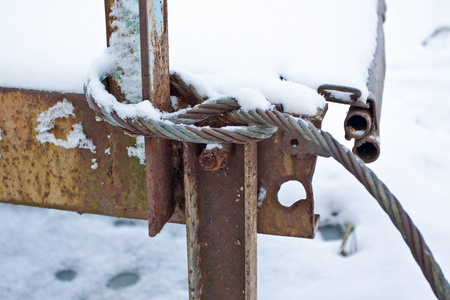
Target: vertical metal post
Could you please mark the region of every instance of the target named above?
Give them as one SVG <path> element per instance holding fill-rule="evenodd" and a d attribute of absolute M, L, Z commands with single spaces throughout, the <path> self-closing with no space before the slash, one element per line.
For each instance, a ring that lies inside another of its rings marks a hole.
<path fill-rule="evenodd" d="M 197 232 L 199 227 L 198 220 L 198 208 L 196 200 L 198 196 L 197 191 L 197 173 L 198 165 L 196 162 L 196 155 L 197 145 L 190 143 L 183 143 L 184 180 L 185 192 L 185 209 L 186 223 L 187 243 L 188 265 L 189 295 L 189 300 L 198 299 L 202 291 L 200 284 L 200 246 L 198 242 L 198 236 Z"/>
<path fill-rule="evenodd" d="M 208 171 L 199 166 L 200 145 L 184 143 L 184 159 L 187 239 L 188 253 L 189 287 L 190 299 L 236 299 L 256 300 L 256 250 L 257 228 L 256 224 L 257 196 L 257 148 L 256 143 L 244 145 L 235 145 L 229 155 L 227 164 L 224 168 L 214 171 Z"/>
<path fill-rule="evenodd" d="M 257 204 L 258 192 L 257 163 L 258 159 L 257 154 L 257 143 L 250 143 L 245 145 L 244 154 L 245 197 L 245 277 L 246 281 L 245 290 L 245 300 L 257 300 Z"/>
<path fill-rule="evenodd" d="M 140 26 L 141 50 L 142 80 L 142 95 L 144 100 L 150 100 L 154 107 L 162 111 L 167 110 L 170 106 L 170 86 L 169 63 L 168 33 L 167 10 L 167 1 L 163 0 L 139 0 Z M 171 144 L 169 140 L 158 138 L 145 138 L 146 158 L 146 165 L 149 223 L 149 235 L 154 236 L 159 232 L 172 215 L 174 210 L 174 205 L 172 199 L 171 150 Z"/>

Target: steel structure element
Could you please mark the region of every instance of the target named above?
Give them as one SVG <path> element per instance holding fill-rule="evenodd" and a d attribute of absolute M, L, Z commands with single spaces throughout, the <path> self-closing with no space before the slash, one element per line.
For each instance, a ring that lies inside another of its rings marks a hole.
<path fill-rule="evenodd" d="M 227 165 L 221 169 L 216 171 L 204 170 L 200 165 L 198 159 L 201 152 L 201 146 L 197 144 L 185 143 L 184 148 L 184 158 L 186 205 L 186 217 L 188 248 L 189 291 L 191 299 L 256 299 L 256 242 L 257 224 L 256 220 L 257 200 L 257 144 L 236 145 L 230 154 Z"/>
<path fill-rule="evenodd" d="M 385 47 L 383 25 L 385 18 L 386 7 L 384 0 L 380 0 L 378 4 L 378 17 L 377 40 L 377 45 L 372 64 L 369 70 L 368 86 L 369 92 L 369 96 L 365 104 L 356 100 L 362 95 L 359 90 L 353 88 L 324 84 L 318 88 L 318 92 L 326 97 L 328 101 L 347 104 L 351 105 L 344 123 L 345 137 L 348 140 L 354 139 L 355 143 L 352 152 L 363 160 L 364 162 L 369 163 L 375 161 L 379 157 L 380 151 L 379 127 L 381 112 L 383 91 L 386 65 L 385 60 Z M 333 91 L 341 92 L 350 96 L 350 102 L 345 98 L 336 98 L 331 95 Z"/>
<path fill-rule="evenodd" d="M 65 94 L 9 89 L 0 89 L 0 102 L 1 110 L 0 121 L 3 139 L 0 145 L 1 156 L 0 167 L 2 176 L 0 180 L 0 202 L 70 210 L 82 213 L 93 213 L 120 217 L 146 219 L 146 200 L 145 169 L 137 159 L 129 159 L 126 147 L 133 146 L 136 139 L 125 135 L 119 130 L 102 122 L 95 122 L 95 116 L 85 102 L 84 95 L 78 94 Z M 36 139 L 37 116 L 65 98 L 74 105 L 74 117 L 56 119 L 54 129 L 50 131 L 58 138 L 64 140 L 74 124 L 82 122 L 85 135 L 92 139 L 96 149 L 96 153 L 81 148 L 67 149 L 49 143 L 43 144 Z M 98 166 L 96 170 L 92 169 L 92 159 L 96 159 Z M 110 156 L 104 152 L 110 149 Z"/>
<path fill-rule="evenodd" d="M 143 99 L 149 99 L 154 107 L 162 111 L 167 111 L 170 107 L 169 58 L 168 38 L 167 5 L 167 1 L 147 1 L 139 0 L 140 24 L 142 80 L 142 95 Z M 150 139 L 146 137 L 145 142 L 147 177 L 148 211 L 149 215 L 149 232 L 150 236 L 155 236 L 170 218 L 174 210 L 174 206 L 172 200 L 171 190 L 173 183 L 171 171 L 171 144 L 170 140 L 155 137 Z"/>
<path fill-rule="evenodd" d="M 312 238 L 316 235 L 319 218 L 314 212 L 312 181 L 317 155 L 330 156 L 319 147 L 301 136 L 279 131 L 270 138 L 257 143 L 227 144 L 207 150 L 204 144 L 183 143 L 158 137 L 146 138 L 146 166 L 141 165 L 137 158 L 128 158 L 126 148 L 134 145 L 136 138 L 123 134 L 122 130 L 103 122 L 97 122 L 94 111 L 89 108 L 83 95 L 7 89 L 0 89 L 1 124 L 3 141 L 0 145 L 2 176 L 0 180 L 0 202 L 28 205 L 129 218 L 149 219 L 149 236 L 157 235 L 166 222 L 185 223 L 187 231 L 190 299 L 256 299 L 256 259 L 257 233 Z M 177 95 L 187 105 L 197 105 L 199 95 L 175 75 L 169 75 L 167 13 L 167 2 L 162 0 L 139 0 L 143 99 L 149 99 L 159 110 L 170 110 L 169 94 Z M 384 46 L 380 21 L 377 53 L 369 82 L 370 98 L 367 105 L 355 101 L 346 121 L 346 134 L 361 144 L 353 151 L 372 161 L 374 155 L 358 150 L 369 142 L 361 140 L 378 134 L 379 117 L 384 76 Z M 37 116 L 63 99 L 69 100 L 74 106 L 74 118 L 56 119 L 52 132 L 58 138 L 64 138 L 74 124 L 82 122 L 85 133 L 97 147 L 95 152 L 80 148 L 66 149 L 48 143 L 44 145 L 36 139 Z M 281 205 L 277 197 L 280 185 L 289 180 L 298 180 L 306 190 L 306 199 L 300 199 L 289 207 Z M 204 115 L 213 109 L 205 105 L 196 111 L 191 111 L 189 117 L 198 116 L 201 124 L 215 127 L 242 122 L 237 116 L 230 115 L 205 119 Z M 359 99 L 358 90 L 326 85 L 319 90 L 331 100 L 329 90 L 338 90 L 351 93 L 354 100 Z M 114 0 L 105 0 L 108 41 L 113 30 L 110 12 Z M 118 99 L 122 98 L 118 85 L 111 77 L 106 82 L 110 92 Z M 325 111 L 309 119 L 319 129 Z M 352 121 L 361 117 L 367 123 L 362 134 L 356 134 L 362 130 Z M 94 161 L 98 164 L 96 169 L 91 167 Z M 380 20 L 384 12 L 380 5 Z M 133 126 L 125 124 L 134 133 Z"/>

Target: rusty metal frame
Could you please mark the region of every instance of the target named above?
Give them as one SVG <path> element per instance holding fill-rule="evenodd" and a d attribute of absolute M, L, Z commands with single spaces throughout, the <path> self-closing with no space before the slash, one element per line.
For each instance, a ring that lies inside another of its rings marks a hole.
<path fill-rule="evenodd" d="M 159 1 L 155 1 L 139 0 L 140 26 L 141 58 L 142 80 L 142 95 L 143 99 L 149 99 L 154 107 L 162 111 L 166 111 L 171 107 L 170 95 L 169 58 L 167 6 L 167 1 L 163 0 Z M 171 144 L 170 140 L 156 137 L 152 138 L 146 137 L 145 141 L 147 190 L 149 221 L 149 236 L 155 236 L 160 231 L 170 218 L 174 211 L 174 205 L 171 191 L 173 184 L 171 165 Z M 155 7 L 157 2 L 161 6 L 159 9 Z"/>
<path fill-rule="evenodd" d="M 201 167 L 198 158 L 201 154 L 201 145 L 185 143 L 184 148 L 184 159 L 186 202 L 186 217 L 188 252 L 189 289 L 190 299 L 256 299 L 256 235 L 257 231 L 256 222 L 257 196 L 257 144 L 235 145 L 229 155 L 226 167 L 213 171 L 206 170 Z"/>
<path fill-rule="evenodd" d="M 279 132 L 269 139 L 261 142 L 244 145 L 229 145 L 226 163 L 222 161 L 218 168 L 212 171 L 201 166 L 199 159 L 205 146 L 201 144 L 188 144 L 156 138 L 146 138 L 146 166 L 141 165 L 138 159 L 128 157 L 126 147 L 133 146 L 135 139 L 104 122 L 97 122 L 93 111 L 87 106 L 83 95 L 9 89 L 0 89 L 0 105 L 5 113 L 0 118 L 4 139 L 0 146 L 3 156 L 1 163 L 5 172 L 0 183 L 0 202 L 28 205 L 129 218 L 149 219 L 149 236 L 157 235 L 167 221 L 186 224 L 188 240 L 189 288 L 191 299 L 225 298 L 230 299 L 256 299 L 257 232 L 311 238 L 316 234 L 319 217 L 315 215 L 311 181 L 317 154 L 307 142 Z M 154 12 L 148 1 L 140 1 L 141 21 L 143 96 L 162 110 L 168 109 L 169 89 L 167 30 L 161 35 L 161 40 L 156 39 Z M 95 153 L 84 149 L 65 149 L 48 143 L 43 145 L 36 139 L 37 115 L 64 99 L 70 101 L 75 106 L 74 119 L 56 119 L 53 133 L 63 139 L 73 125 L 81 122 L 86 135 L 97 147 Z M 301 181 L 308 196 L 289 207 L 285 207 L 278 202 L 277 193 L 282 183 L 292 179 Z M 123 100 L 118 84 L 111 77 L 106 82 L 111 93 Z M 105 1 L 108 41 L 112 31 L 112 20 L 109 16 L 112 0 Z M 148 54 L 149 42 L 153 49 L 165 50 L 159 63 L 152 60 Z M 91 168 L 95 159 L 98 165 L 96 169 Z M 313 121 L 320 127 L 320 118 Z M 165 23 L 167 14 L 163 5 Z"/>
<path fill-rule="evenodd" d="M 313 238 L 317 231 L 319 216 L 315 214 L 312 181 L 317 155 L 327 155 L 307 140 L 279 131 L 270 138 L 260 142 L 243 145 L 224 145 L 226 154 L 211 168 L 207 167 L 211 158 L 203 152 L 206 145 L 185 143 L 157 138 L 146 138 L 146 166 L 140 164 L 138 159 L 128 157 L 126 148 L 134 145 L 136 138 L 124 134 L 121 130 L 106 123 L 95 121 L 95 113 L 87 106 L 84 95 L 0 88 L 0 125 L 3 139 L 0 143 L 2 177 L 0 181 L 0 202 L 59 209 L 127 218 L 149 219 L 149 236 L 157 235 L 166 222 L 185 223 L 187 230 L 190 299 L 256 299 L 256 261 L 257 233 L 308 238 Z M 158 0 L 160 11 L 155 10 L 154 1 L 140 0 L 140 22 L 143 84 L 142 89 L 144 99 L 150 99 L 153 105 L 162 110 L 168 110 L 170 92 L 168 54 L 167 2 Z M 95 152 L 79 148 L 67 149 L 51 144 L 42 144 L 36 139 L 37 115 L 65 98 L 75 106 L 74 118 L 57 119 L 52 133 L 62 138 L 70 131 L 73 125 L 81 122 L 86 135 L 97 147 Z M 376 65 L 371 71 L 370 95 L 371 115 L 368 120 L 374 119 L 378 128 L 384 73 L 384 44 L 380 42 L 377 49 Z M 306 190 L 306 199 L 300 199 L 288 208 L 278 201 L 277 194 L 281 184 L 289 180 L 298 180 Z M 105 5 L 108 42 L 113 30 L 110 15 L 113 0 L 105 0 Z M 123 99 L 118 84 L 111 78 L 107 78 L 107 87 L 117 99 Z M 310 120 L 319 128 L 325 111 Z M 98 165 L 96 169 L 91 166 L 95 159 Z M 213 150 L 210 155 L 218 156 Z"/>
<path fill-rule="evenodd" d="M 136 138 L 124 134 L 121 130 L 106 123 L 96 121 L 94 112 L 89 108 L 82 94 L 70 94 L 2 88 L 0 92 L 0 125 L 3 139 L 0 143 L 0 163 L 2 174 L 0 181 L 0 202 L 66 210 L 82 213 L 90 213 L 127 218 L 147 219 L 147 190 L 144 178 L 146 173 L 145 166 L 140 164 L 139 159 L 127 157 L 127 148 L 135 145 Z M 258 232 L 262 233 L 313 238 L 316 226 L 298 226 L 299 222 L 307 221 L 316 224 L 317 220 L 313 213 L 313 198 L 311 181 L 318 152 L 305 141 L 298 141 L 297 147 L 291 144 L 292 139 L 280 131 L 271 138 L 258 143 L 258 191 L 264 188 L 267 194 L 258 207 Z M 36 139 L 37 115 L 66 98 L 73 104 L 75 117 L 71 119 L 56 119 L 54 134 L 63 139 L 73 125 L 81 122 L 86 135 L 97 146 L 96 153 L 81 148 L 67 149 L 51 144 L 42 144 Z M 185 224 L 184 207 L 182 147 L 180 142 L 171 141 L 172 156 L 171 167 L 174 184 L 171 189 L 171 198 L 175 205 L 175 211 L 169 222 Z M 299 180 L 307 192 L 307 199 L 302 200 L 288 208 L 281 205 L 277 198 L 277 192 L 281 184 L 288 180 Z M 92 170 L 92 158 L 97 160 L 98 169 Z M 110 154 L 104 153 L 109 148 Z M 308 212 L 303 211 L 306 206 Z"/>
<path fill-rule="evenodd" d="M 104 123 L 95 121 L 95 115 L 88 106 L 82 94 L 65 94 L 13 89 L 0 89 L 0 125 L 3 139 L 0 143 L 0 167 L 2 175 L 0 182 L 0 202 L 76 211 L 80 213 L 92 213 L 120 217 L 146 219 L 146 199 L 145 169 L 138 159 L 129 159 L 126 147 L 134 146 L 135 138 L 124 135 L 120 130 Z M 96 146 L 96 153 L 81 148 L 67 149 L 47 143 L 42 145 L 36 138 L 37 115 L 64 99 L 69 100 L 74 106 L 74 118 L 56 119 L 53 132 L 57 138 L 64 139 L 74 124 L 81 122 L 86 136 L 91 139 Z M 96 170 L 91 169 L 92 159 L 96 159 L 98 166 Z M 109 148 L 110 154 L 104 153 Z"/>

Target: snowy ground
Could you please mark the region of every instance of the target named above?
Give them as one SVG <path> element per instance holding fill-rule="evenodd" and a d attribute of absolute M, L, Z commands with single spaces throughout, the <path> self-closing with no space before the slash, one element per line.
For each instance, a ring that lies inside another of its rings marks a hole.
<path fill-rule="evenodd" d="M 21 299 L 187 299 L 187 275 L 184 225 L 168 225 L 157 238 L 148 239 L 146 222 L 118 220 L 114 218 L 0 204 L 0 299 L 10 300 Z M 393 0 L 387 2 L 388 10 L 385 28 L 388 64 L 381 124 L 382 153 L 379 159 L 371 166 L 400 200 L 419 228 L 446 275 L 450 276 L 450 157 L 447 152 L 450 147 L 450 104 L 448 92 L 450 85 L 450 31 L 442 31 L 423 45 L 436 29 L 445 26 L 449 27 L 450 4 L 448 0 L 419 1 Z M 325 241 L 320 234 L 313 240 L 258 235 L 258 299 L 434 299 L 432 292 L 402 239 L 387 217 L 364 189 L 339 165 L 330 159 L 319 159 L 314 180 L 316 211 L 321 214 L 323 223 L 344 224 L 349 221 L 356 225 L 357 253 L 344 258 L 338 254 L 340 241 Z M 325 120 L 324 127 L 343 142 L 342 123 L 345 117 L 345 109 L 332 105 Z M 123 273 L 121 283 L 129 286 L 122 286 L 112 279 Z"/>

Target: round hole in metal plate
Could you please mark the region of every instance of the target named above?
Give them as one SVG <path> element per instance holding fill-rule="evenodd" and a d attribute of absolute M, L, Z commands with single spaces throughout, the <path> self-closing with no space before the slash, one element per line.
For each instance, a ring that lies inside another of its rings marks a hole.
<path fill-rule="evenodd" d="M 297 148 L 299 146 L 299 142 L 297 138 L 296 140 L 295 138 L 291 140 L 290 143 L 292 147 Z"/>
<path fill-rule="evenodd" d="M 283 206 L 288 207 L 292 206 L 295 202 L 300 201 L 298 200 L 306 199 L 306 192 L 304 186 L 298 181 L 294 180 L 290 180 L 281 184 L 280 188 L 277 195 L 278 196 L 278 200 Z"/>

